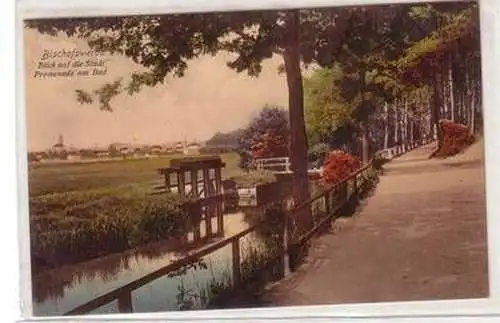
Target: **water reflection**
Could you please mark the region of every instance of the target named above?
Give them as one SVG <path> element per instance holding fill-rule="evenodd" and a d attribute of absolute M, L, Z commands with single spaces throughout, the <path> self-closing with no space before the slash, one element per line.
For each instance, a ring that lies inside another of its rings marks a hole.
<path fill-rule="evenodd" d="M 122 253 L 109 255 L 84 262 L 41 272 L 33 277 L 34 315 L 60 315 L 96 297 L 146 275 L 180 258 L 185 254 L 220 239 L 234 235 L 244 230 L 254 223 L 262 211 L 259 207 L 241 209 L 236 207 L 234 201 L 216 200 L 215 202 L 200 206 L 201 214 L 217 214 L 209 217 L 201 215 L 198 219 L 194 230 L 177 239 L 155 243 Z M 204 300 L 191 298 L 202 297 L 203 291 L 213 289 L 216 281 L 228 281 L 226 276 L 230 273 L 231 257 L 231 245 L 216 251 L 205 258 L 206 268 L 190 268 L 177 277 L 163 277 L 134 291 L 132 295 L 135 312 L 143 312 L 180 309 L 191 302 L 202 304 Z M 98 309 L 96 313 L 117 312 L 116 301 Z M 260 237 L 250 234 L 246 239 L 249 245 L 256 246 Z M 189 298 L 189 291 L 198 296 Z M 219 217 L 217 210 L 221 211 Z"/>

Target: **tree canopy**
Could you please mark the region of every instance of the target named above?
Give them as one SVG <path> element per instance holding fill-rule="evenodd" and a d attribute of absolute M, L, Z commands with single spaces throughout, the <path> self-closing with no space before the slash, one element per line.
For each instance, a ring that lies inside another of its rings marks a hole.
<path fill-rule="evenodd" d="M 240 12 L 191 13 L 160 15 L 149 15 L 114 17 L 94 17 L 27 20 L 26 26 L 47 34 L 54 35 L 61 33 L 71 37 L 78 37 L 86 40 L 92 49 L 109 53 L 125 55 L 135 62 L 147 68 L 147 71 L 133 74 L 129 80 L 120 79 L 91 93 L 81 90 L 77 91 L 80 102 L 89 103 L 96 97 L 102 109 L 107 110 L 111 108 L 111 98 L 123 92 L 133 94 L 139 92 L 143 86 L 155 86 L 165 81 L 167 75 L 182 77 L 188 67 L 189 61 L 204 55 L 214 55 L 220 51 L 225 51 L 236 54 L 235 58 L 227 63 L 228 67 L 238 72 L 246 71 L 249 75 L 258 76 L 262 69 L 262 61 L 276 54 L 281 55 L 290 42 L 287 29 L 287 16 L 293 11 L 246 11 Z M 302 10 L 297 14 L 300 25 L 300 58 L 304 64 L 317 63 L 321 65 L 327 65 L 333 62 L 336 50 L 342 41 L 342 23 L 347 22 L 344 8 Z"/>
<path fill-rule="evenodd" d="M 304 82 L 306 115 L 308 134 L 314 143 L 334 136 L 338 139 L 353 131 L 362 134 L 368 130 L 370 138 L 365 138 L 365 147 L 378 137 L 384 126 L 390 119 L 396 122 L 395 132 L 401 131 L 397 125 L 410 115 L 411 122 L 418 120 L 420 126 L 425 123 L 430 113 L 431 122 L 435 124 L 440 117 L 446 117 L 446 111 L 439 113 L 439 109 L 451 110 L 456 90 L 469 93 L 478 85 L 479 59 L 480 54 L 477 4 L 472 2 L 455 3 L 442 3 L 399 5 L 380 7 L 372 6 L 359 10 L 347 32 L 346 40 L 342 45 L 335 64 L 335 69 L 319 69 Z M 362 127 L 367 123 L 369 130 Z M 408 135 L 415 135 L 412 129 Z"/>
<path fill-rule="evenodd" d="M 425 135 L 449 109 L 461 119 L 475 125 L 480 80 L 478 11 L 476 2 L 445 2 L 421 4 L 400 4 L 258 11 L 197 13 L 27 20 L 26 26 L 48 34 L 60 33 L 85 39 L 92 49 L 125 56 L 144 67 L 143 71 L 134 74 L 128 79 L 119 79 L 98 89 L 77 89 L 76 96 L 81 103 L 98 102 L 102 110 L 113 110 L 112 99 L 121 93 L 135 94 L 145 87 L 164 83 L 167 76 L 182 77 L 192 60 L 204 55 L 214 55 L 222 51 L 234 54 L 226 66 L 238 72 L 245 72 L 252 76 L 259 76 L 263 61 L 279 54 L 285 62 L 280 70 L 286 74 L 289 97 L 288 103 L 289 143 L 294 180 L 294 195 L 296 204 L 309 198 L 307 167 L 308 135 L 316 144 L 332 136 L 347 138 L 360 135 L 363 161 L 367 161 L 375 138 L 381 137 L 379 124 L 384 126 L 383 137 L 387 145 L 390 136 L 395 141 Z M 301 68 L 311 66 L 320 68 L 313 76 L 303 81 Z M 311 227 L 310 217 L 304 216 L 306 222 L 304 227 Z M 474 94 L 471 99 L 464 96 L 464 92 Z M 387 127 L 390 120 L 393 124 L 392 130 Z M 463 61 L 473 63 L 468 67 Z"/>
<path fill-rule="evenodd" d="M 272 106 L 265 106 L 243 131 L 239 139 L 239 145 L 238 150 L 241 157 L 240 166 L 244 169 L 248 169 L 253 159 L 256 158 L 285 157 L 289 155 L 289 141 L 290 134 L 288 118 L 286 112 L 283 108 Z"/>

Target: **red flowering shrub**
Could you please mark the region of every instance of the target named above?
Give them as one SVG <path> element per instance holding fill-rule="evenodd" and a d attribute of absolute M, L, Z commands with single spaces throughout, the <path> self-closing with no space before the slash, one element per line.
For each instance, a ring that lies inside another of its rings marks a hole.
<path fill-rule="evenodd" d="M 251 147 L 252 157 L 255 158 L 259 158 L 282 157 L 288 155 L 288 144 L 289 140 L 285 133 L 277 131 L 270 130 L 265 133 L 259 136 Z"/>
<path fill-rule="evenodd" d="M 457 154 L 461 152 L 469 146 L 474 142 L 474 137 L 470 133 L 469 128 L 464 125 L 460 124 L 447 120 L 440 120 L 439 126 L 441 127 L 442 135 L 442 141 L 439 150 L 434 153 L 432 157 L 440 157 L 444 158 L 452 156 Z"/>
<path fill-rule="evenodd" d="M 323 170 L 322 175 L 320 181 L 322 185 L 329 186 L 333 185 L 339 182 L 361 167 L 362 163 L 360 159 L 345 152 L 340 150 L 335 150 L 330 152 L 329 156 L 328 156 L 323 165 Z"/>

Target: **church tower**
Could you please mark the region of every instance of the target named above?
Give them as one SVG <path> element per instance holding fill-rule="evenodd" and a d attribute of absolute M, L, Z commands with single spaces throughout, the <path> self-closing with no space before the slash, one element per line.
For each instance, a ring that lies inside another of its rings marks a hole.
<path fill-rule="evenodd" d="M 59 134 L 57 145 L 57 146 L 61 147 L 64 146 L 63 135 L 61 134 Z"/>

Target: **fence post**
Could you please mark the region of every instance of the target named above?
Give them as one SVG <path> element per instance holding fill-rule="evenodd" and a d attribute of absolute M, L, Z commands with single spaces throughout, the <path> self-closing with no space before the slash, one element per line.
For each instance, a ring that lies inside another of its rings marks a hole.
<path fill-rule="evenodd" d="M 183 198 L 184 198 L 186 194 L 185 189 L 185 171 L 181 171 L 177 173 L 177 178 L 178 192 L 182 199 Z"/>
<path fill-rule="evenodd" d="M 241 281 L 240 259 L 240 250 L 239 239 L 236 239 L 232 241 L 232 261 L 233 281 L 233 287 L 235 287 L 239 285 Z"/>
<path fill-rule="evenodd" d="M 118 298 L 118 308 L 120 313 L 132 313 L 133 311 L 132 301 L 131 296 L 131 291 L 128 291 L 124 293 Z"/>
<path fill-rule="evenodd" d="M 324 194 L 325 208 L 326 216 L 329 216 L 331 211 L 330 200 L 330 196 L 331 190 L 329 190 Z"/>
<path fill-rule="evenodd" d="M 169 192 L 171 191 L 171 174 L 169 173 L 165 173 L 164 176 L 164 183 L 166 191 Z"/>
<path fill-rule="evenodd" d="M 358 199 L 358 181 L 357 176 L 358 178 L 358 173 L 353 176 L 353 194 L 356 200 Z"/>

